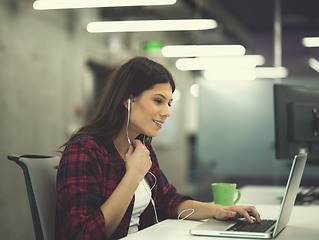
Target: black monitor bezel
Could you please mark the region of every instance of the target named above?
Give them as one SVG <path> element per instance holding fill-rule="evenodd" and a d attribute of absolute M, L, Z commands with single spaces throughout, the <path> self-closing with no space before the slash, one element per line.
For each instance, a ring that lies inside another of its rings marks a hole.
<path fill-rule="evenodd" d="M 303 150 L 300 151 L 299 149 L 304 149 L 308 155 L 308 163 L 313 164 L 319 164 L 319 151 L 313 152 L 309 144 L 315 142 L 316 142 L 313 137 L 311 141 L 295 141 L 292 139 L 297 137 L 291 132 L 297 130 L 293 128 L 300 127 L 294 123 L 296 122 L 292 114 L 294 108 L 292 107 L 293 103 L 304 103 L 319 107 L 319 88 L 312 88 L 304 86 L 298 85 L 274 84 L 274 113 L 275 135 L 275 152 L 277 160 L 283 160 L 292 159 L 294 155 L 300 153 L 304 153 Z M 319 135 L 318 137 L 318 145 L 319 143 Z"/>

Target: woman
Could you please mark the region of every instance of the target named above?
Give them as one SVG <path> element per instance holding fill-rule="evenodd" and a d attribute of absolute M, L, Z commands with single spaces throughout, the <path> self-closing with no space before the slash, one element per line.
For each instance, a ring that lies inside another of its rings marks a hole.
<path fill-rule="evenodd" d="M 175 187 L 169 184 L 165 176 L 160 169 L 154 152 L 150 143 L 150 139 L 156 136 L 167 118 L 170 116 L 170 107 L 175 86 L 172 76 L 163 66 L 143 57 L 137 57 L 130 60 L 121 66 L 112 74 L 107 83 L 95 113 L 89 121 L 73 135 L 65 145 L 58 171 L 57 182 L 56 239 L 118 239 L 167 218 L 185 217 L 189 212 L 183 210 L 193 210 L 189 219 L 205 219 L 214 217 L 222 220 L 238 216 L 242 216 L 252 221 L 250 216 L 254 216 L 259 222 L 260 218 L 256 209 L 251 206 L 234 206 L 224 207 L 220 205 L 195 201 L 189 197 L 177 193 Z"/>

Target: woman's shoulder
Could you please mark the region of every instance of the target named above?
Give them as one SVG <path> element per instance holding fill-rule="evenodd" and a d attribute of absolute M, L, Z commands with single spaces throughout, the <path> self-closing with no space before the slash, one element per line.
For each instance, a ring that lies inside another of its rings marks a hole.
<path fill-rule="evenodd" d="M 97 150 L 104 151 L 108 151 L 108 146 L 112 143 L 107 143 L 107 141 L 103 141 L 93 136 L 87 135 L 80 135 L 75 137 L 70 140 L 66 147 L 66 149 L 71 147 L 71 148 L 75 147 L 79 147 L 89 149 L 96 151 Z"/>
<path fill-rule="evenodd" d="M 72 143 L 85 142 L 95 142 L 98 140 L 94 137 L 89 135 L 82 134 L 84 135 L 79 135 L 72 138 L 70 141 L 71 145 Z"/>
<path fill-rule="evenodd" d="M 101 161 L 107 161 L 105 160 L 110 159 L 113 157 L 111 157 L 114 151 L 112 147 L 113 143 L 111 142 L 109 143 L 106 141 L 99 140 L 99 139 L 92 136 L 86 135 L 80 135 L 71 139 L 64 149 L 62 156 L 75 155 L 89 156 L 90 159 L 98 159 Z"/>
<path fill-rule="evenodd" d="M 88 146 L 95 145 L 101 145 L 101 142 L 100 144 L 99 140 L 92 136 L 86 135 L 79 135 L 77 136 L 72 138 L 67 145 L 67 146 L 82 145 Z"/>

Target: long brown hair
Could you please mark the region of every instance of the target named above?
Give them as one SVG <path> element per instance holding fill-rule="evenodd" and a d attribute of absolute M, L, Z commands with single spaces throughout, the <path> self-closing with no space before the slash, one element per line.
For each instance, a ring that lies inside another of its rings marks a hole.
<path fill-rule="evenodd" d="M 175 84 L 171 73 L 163 66 L 145 57 L 134 57 L 119 67 L 112 73 L 107 81 L 96 110 L 88 122 L 77 131 L 71 137 L 62 147 L 66 145 L 72 138 L 83 134 L 92 136 L 102 140 L 111 140 L 119 134 L 124 125 L 127 114 L 127 110 L 124 105 L 124 103 L 130 96 L 137 97 L 141 95 L 144 91 L 152 88 L 154 84 L 163 83 L 170 83 L 173 93 L 175 89 Z"/>

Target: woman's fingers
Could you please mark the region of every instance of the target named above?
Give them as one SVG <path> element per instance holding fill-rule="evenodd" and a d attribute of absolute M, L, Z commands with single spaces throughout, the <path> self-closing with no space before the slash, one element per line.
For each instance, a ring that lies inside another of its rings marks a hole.
<path fill-rule="evenodd" d="M 129 148 L 128 152 L 125 156 L 126 162 L 126 167 L 127 171 L 132 171 L 136 173 L 138 177 L 144 177 L 145 175 L 149 170 L 152 164 L 150 157 L 150 152 L 142 142 L 138 140 L 134 140 Z"/>
<path fill-rule="evenodd" d="M 259 221 L 260 223 L 260 215 L 256 208 L 253 206 L 245 206 L 236 205 L 232 206 L 228 206 L 222 207 L 223 212 L 220 212 L 216 217 L 216 218 L 221 220 L 225 220 L 229 218 L 239 217 L 243 217 L 252 223 L 254 222 L 252 218 L 250 217 L 254 217 L 258 223 Z"/>
<path fill-rule="evenodd" d="M 259 222 L 261 221 L 261 218 L 259 213 L 255 207 L 254 206 L 250 206 L 248 210 L 248 212 L 251 216 L 255 217 L 256 221 Z"/>
<path fill-rule="evenodd" d="M 241 206 L 242 216 L 249 220 L 249 222 L 254 222 L 251 220 L 251 216 L 255 218 L 257 222 L 260 222 L 261 221 L 259 212 L 257 210 L 254 206 Z"/>

